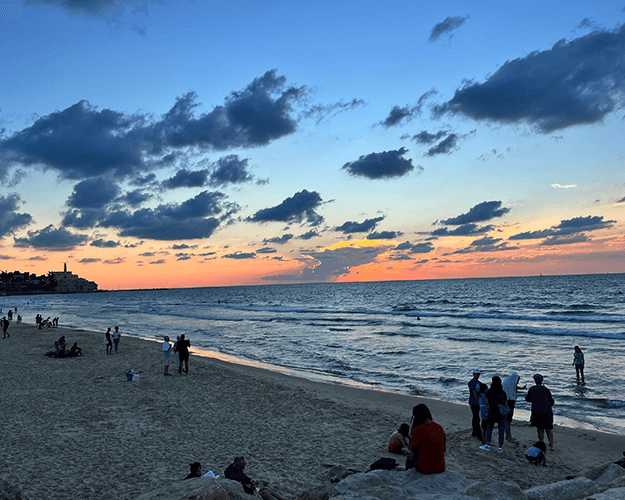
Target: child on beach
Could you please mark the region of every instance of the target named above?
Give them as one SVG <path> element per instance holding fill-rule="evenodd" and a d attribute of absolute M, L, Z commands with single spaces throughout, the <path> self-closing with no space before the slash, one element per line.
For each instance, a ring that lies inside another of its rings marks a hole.
<path fill-rule="evenodd" d="M 396 431 L 390 436 L 388 446 L 388 451 L 391 453 L 402 455 L 402 454 L 407 456 L 411 454 L 411 451 L 408 438 L 409 436 L 410 428 L 408 424 L 404 423 L 400 425 L 397 431 Z"/>
<path fill-rule="evenodd" d="M 538 441 L 525 452 L 525 456 L 529 463 L 537 466 L 539 465 L 546 466 L 546 454 L 547 448 L 545 442 L 541 441 Z"/>

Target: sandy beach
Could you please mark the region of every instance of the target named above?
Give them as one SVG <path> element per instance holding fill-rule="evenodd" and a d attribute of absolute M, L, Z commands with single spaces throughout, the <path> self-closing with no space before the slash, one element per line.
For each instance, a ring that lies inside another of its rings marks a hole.
<path fill-rule="evenodd" d="M 10 338 L 3 339 L 0 348 L 3 434 L 0 461 L 3 478 L 20 487 L 29 500 L 62 498 L 135 499 L 139 494 L 185 478 L 190 461 L 201 461 L 204 470 L 221 474 L 235 455 L 246 455 L 248 476 L 265 480 L 289 498 L 327 481 L 328 463 L 364 471 L 378 458 L 390 455 L 385 451 L 388 438 L 401 422 L 409 422 L 412 406 L 425 402 L 447 433 L 447 469 L 457 471 L 472 480 L 513 480 L 523 488 L 560 481 L 592 466 L 620 459 L 625 448 L 625 437 L 600 432 L 557 426 L 554 431 L 556 451 L 547 453 L 548 467 L 528 466 L 522 452 L 536 440 L 536 431 L 524 420 L 513 421 L 513 431 L 520 444 L 505 443 L 503 454 L 478 450 L 479 442 L 471 436 L 469 406 L 377 391 L 320 383 L 248 366 L 233 364 L 191 353 L 189 376 L 178 376 L 172 354 L 172 377 L 164 377 L 160 343 L 122 336 L 119 354 L 105 355 L 103 333 L 52 328 L 39 331 L 33 324 L 10 325 Z M 61 335 L 65 335 L 68 347 L 77 341 L 85 356 L 55 360 L 44 355 Z M 141 375 L 138 382 L 128 382 L 124 373 L 131 368 Z"/>

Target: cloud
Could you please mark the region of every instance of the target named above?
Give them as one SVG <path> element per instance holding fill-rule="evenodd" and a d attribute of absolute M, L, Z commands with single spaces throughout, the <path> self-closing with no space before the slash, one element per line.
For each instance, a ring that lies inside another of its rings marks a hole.
<path fill-rule="evenodd" d="M 252 252 L 248 253 L 238 251 L 233 253 L 223 255 L 222 258 L 239 259 L 253 259 L 256 257 L 256 253 Z"/>
<path fill-rule="evenodd" d="M 448 135 L 450 133 L 445 130 L 441 130 L 433 134 L 426 131 L 422 131 L 411 138 L 418 144 L 431 144 L 435 142 Z"/>
<path fill-rule="evenodd" d="M 216 163 L 215 167 L 210 176 L 209 184 L 212 186 L 222 186 L 228 184 L 238 184 L 251 181 L 253 178 L 248 169 L 248 159 L 241 159 L 236 155 L 229 155 L 219 159 Z"/>
<path fill-rule="evenodd" d="M 625 197 L 622 198 L 616 201 L 616 203 L 625 203 Z"/>
<path fill-rule="evenodd" d="M 91 264 L 101 262 L 101 259 L 97 258 L 85 258 L 78 260 L 78 263 L 83 264 Z"/>
<path fill-rule="evenodd" d="M 277 251 L 275 248 L 271 247 L 263 247 L 256 250 L 257 255 L 258 254 L 266 254 L 277 253 Z"/>
<path fill-rule="evenodd" d="M 286 199 L 279 205 L 269 208 L 262 209 L 258 211 L 252 216 L 248 218 L 248 221 L 255 222 L 270 222 L 274 221 L 283 222 L 295 222 L 302 223 L 306 221 L 312 225 L 317 225 L 323 221 L 323 217 L 314 211 L 322 204 L 322 199 L 318 192 L 303 190 Z"/>
<path fill-rule="evenodd" d="M 574 234 L 576 235 L 560 236 L 554 236 L 547 238 L 539 244 L 542 246 L 553 246 L 570 244 L 588 242 L 588 237 L 584 234 Z"/>
<path fill-rule="evenodd" d="M 349 175 L 366 177 L 370 179 L 387 179 L 404 176 L 415 168 L 411 159 L 406 159 L 402 157 L 409 151 L 402 147 L 401 149 L 369 154 L 365 156 L 360 156 L 358 160 L 344 164 L 341 169 L 348 171 Z M 417 168 L 422 170 L 422 166 Z"/>
<path fill-rule="evenodd" d="M 468 224 L 463 224 L 451 230 L 446 227 L 440 228 L 436 230 L 432 231 L 431 235 L 439 237 L 448 236 L 472 236 L 486 233 L 494 229 L 492 225 L 483 226 L 479 226 L 473 223 L 466 223 Z"/>
<path fill-rule="evenodd" d="M 106 241 L 100 238 L 95 240 L 90 243 L 90 246 L 92 246 L 100 248 L 114 248 L 120 246 L 120 243 L 115 241 L 111 240 Z"/>
<path fill-rule="evenodd" d="M 155 261 L 150 261 L 149 263 L 150 265 L 154 264 L 155 265 L 162 264 L 166 264 L 166 259 L 159 259 Z"/>
<path fill-rule="evenodd" d="M 28 236 L 25 238 L 14 238 L 14 246 L 20 248 L 37 248 L 55 251 L 69 250 L 85 244 L 88 240 L 88 236 L 71 233 L 64 228 L 55 229 L 50 225 L 40 230 L 32 231 L 28 231 Z"/>
<path fill-rule="evenodd" d="M 285 244 L 294 237 L 294 235 L 290 233 L 285 233 L 283 236 L 266 239 L 263 240 L 263 244 L 271 243 L 275 244 L 279 244 L 281 245 Z"/>
<path fill-rule="evenodd" d="M 308 240 L 317 237 L 321 237 L 321 235 L 317 230 L 313 229 L 309 230 L 309 231 L 298 236 L 297 239 L 306 240 Z"/>
<path fill-rule="evenodd" d="M 568 42 L 564 39 L 555 43 L 551 49 L 533 52 L 524 57 L 506 61 L 495 73 L 482 83 L 467 83 L 464 87 L 457 89 L 452 99 L 442 105 L 434 107 L 435 116 L 447 113 L 464 115 L 478 121 L 506 124 L 528 123 L 542 133 L 548 133 L 577 125 L 597 123 L 617 108 L 625 95 L 625 24 L 612 31 L 598 30 Z"/>
<path fill-rule="evenodd" d="M 450 154 L 456 150 L 457 150 L 459 141 L 476 134 L 476 129 L 466 134 L 444 133 L 447 136 L 436 145 L 430 148 L 424 155 L 428 157 L 432 157 L 441 154 Z M 441 137 L 441 131 L 426 138 L 422 134 L 427 134 L 427 132 L 423 132 L 419 135 L 421 140 L 430 140 L 433 138 Z"/>
<path fill-rule="evenodd" d="M 12 234 L 17 230 L 21 229 L 29 225 L 32 221 L 32 215 L 25 213 L 18 213 L 17 210 L 22 201 L 18 194 L 11 194 L 7 196 L 0 196 L 0 239 L 8 235 Z"/>
<path fill-rule="evenodd" d="M 144 202 L 152 198 L 152 195 L 141 191 L 138 189 L 128 192 L 121 197 L 121 200 L 125 202 L 132 207 L 136 207 L 140 205 Z"/>
<path fill-rule="evenodd" d="M 450 40 L 453 36 L 455 30 L 456 30 L 465 23 L 469 17 L 468 15 L 464 17 L 460 16 L 448 16 L 442 21 L 438 23 L 432 28 L 431 33 L 428 40 L 431 42 L 438 40 L 442 35 L 448 35 Z"/>
<path fill-rule="evenodd" d="M 559 224 L 548 229 L 535 231 L 530 231 L 519 233 L 508 238 L 510 240 L 519 240 L 549 238 L 560 238 L 588 231 L 593 231 L 612 228 L 616 221 L 614 220 L 603 220 L 603 216 L 588 216 L 586 217 L 578 217 L 566 220 L 562 220 Z"/>
<path fill-rule="evenodd" d="M 336 249 L 327 249 L 320 252 L 313 252 L 306 254 L 315 260 L 315 264 L 311 267 L 307 267 L 303 272 L 299 279 L 305 281 L 331 281 L 336 279 L 341 276 L 349 274 L 352 268 L 373 262 L 385 249 L 373 247 L 344 247 Z"/>
<path fill-rule="evenodd" d="M 451 225 L 461 225 L 471 223 L 486 221 L 502 216 L 510 212 L 510 208 L 501 208 L 502 202 L 500 201 L 489 201 L 480 203 L 471 208 L 467 213 L 441 221 L 442 224 Z"/>
<path fill-rule="evenodd" d="M 118 196 L 119 190 L 118 185 L 106 178 L 98 177 L 85 180 L 76 184 L 73 189 L 72 193 L 68 199 L 67 204 L 69 207 L 81 209 L 89 208 L 90 209 L 97 209 L 103 207 L 112 201 Z"/>
<path fill-rule="evenodd" d="M 334 231 L 341 232 L 346 234 L 355 233 L 361 233 L 368 232 L 372 230 L 376 227 L 378 223 L 384 220 L 384 216 L 375 218 L 367 219 L 360 223 L 353 221 L 348 221 L 344 223 L 340 226 L 334 228 Z"/>
<path fill-rule="evenodd" d="M 225 195 L 219 192 L 213 192 L 203 191 L 193 198 L 179 204 L 171 204 L 161 205 L 154 209 L 141 209 L 131 213 L 126 210 L 119 210 L 110 213 L 98 223 L 101 227 L 116 228 L 121 236 L 128 236 L 156 240 L 173 240 L 200 239 L 210 237 L 220 224 L 220 220 L 216 216 L 226 213 L 226 216 L 239 208 L 235 205 L 224 203 Z"/>
<path fill-rule="evenodd" d="M 38 118 L 31 126 L 0 139 L 0 164 L 4 162 L 8 165 L 35 166 L 59 171 L 62 177 L 70 179 L 81 179 L 109 174 L 118 178 L 133 177 L 151 169 L 169 165 L 177 159 L 176 150 L 191 148 L 222 151 L 231 148 L 249 148 L 262 146 L 296 131 L 297 122 L 293 115 L 293 106 L 305 98 L 309 92 L 305 87 L 286 86 L 286 78 L 272 70 L 257 78 L 242 91 L 232 92 L 223 105 L 216 106 L 209 112 L 196 115 L 196 94 L 192 91 L 177 99 L 173 107 L 161 119 L 151 120 L 149 116 L 141 114 L 130 115 L 108 109 L 98 110 L 87 101 L 83 100 L 63 110 Z"/>
<path fill-rule="evenodd" d="M 578 186 L 575 184 L 569 184 L 565 185 L 557 184 L 554 184 L 550 185 L 554 188 L 559 189 L 570 189 L 575 188 Z"/>
<path fill-rule="evenodd" d="M 301 114 L 305 118 L 315 118 L 318 125 L 325 120 L 329 120 L 341 113 L 346 111 L 350 111 L 366 104 L 364 101 L 359 99 L 353 99 L 347 102 L 341 101 L 331 105 L 314 105 Z"/>
<path fill-rule="evenodd" d="M 383 231 L 379 232 L 373 232 L 367 235 L 366 239 L 371 240 L 389 239 L 394 239 L 403 235 L 403 233 L 399 231 Z"/>
<path fill-rule="evenodd" d="M 413 106 L 408 105 L 401 107 L 396 105 L 391 110 L 388 117 L 383 121 L 379 123 L 387 128 L 401 124 L 404 124 L 410 121 L 414 118 L 420 116 L 423 106 L 427 100 L 438 92 L 433 89 L 420 96 L 417 105 Z"/>
<path fill-rule="evenodd" d="M 147 12 L 147 5 L 157 0 L 140 0 L 130 1 L 128 0 L 23 0 L 24 5 L 43 6 L 51 6 L 58 7 L 73 14 L 82 14 L 94 17 L 114 17 L 119 16 L 126 7 L 130 5 L 134 5 L 133 13 L 140 11 Z"/>
<path fill-rule="evenodd" d="M 85 229 L 97 226 L 100 220 L 105 217 L 106 211 L 99 209 L 83 209 L 79 210 L 70 210 L 66 212 L 62 221 L 62 226 L 67 227 L 73 227 L 79 229 Z"/>
<path fill-rule="evenodd" d="M 412 244 L 408 241 L 400 244 L 395 247 L 395 250 L 407 250 L 410 254 L 417 253 L 428 253 L 434 250 L 434 246 L 431 242 L 427 242 Z"/>
<path fill-rule="evenodd" d="M 474 241 L 467 247 L 444 255 L 462 254 L 484 252 L 492 252 L 514 250 L 519 249 L 517 247 L 508 246 L 508 242 L 502 242 L 502 238 L 485 237 Z"/>
<path fill-rule="evenodd" d="M 162 186 L 166 189 L 174 189 L 180 187 L 185 187 L 189 188 L 194 187 L 202 187 L 206 185 L 209 177 L 209 172 L 207 169 L 194 171 L 190 171 L 186 169 L 181 169 L 172 177 L 163 181 Z"/>

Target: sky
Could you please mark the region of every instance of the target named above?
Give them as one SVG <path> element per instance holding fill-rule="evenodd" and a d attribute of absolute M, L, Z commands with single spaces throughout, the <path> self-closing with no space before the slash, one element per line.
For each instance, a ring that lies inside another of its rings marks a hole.
<path fill-rule="evenodd" d="M 100 289 L 186 287 L 625 272 L 625 2 L 481 2 L 347 1 L 26 0 L 0 3 L 0 270 L 43 274 L 64 269 L 98 283 Z"/>

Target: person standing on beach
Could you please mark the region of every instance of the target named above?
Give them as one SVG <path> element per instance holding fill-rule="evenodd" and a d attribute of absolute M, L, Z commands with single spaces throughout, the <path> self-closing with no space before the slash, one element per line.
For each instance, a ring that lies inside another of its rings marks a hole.
<path fill-rule="evenodd" d="M 479 369 L 473 369 L 473 378 L 468 383 L 470 394 L 469 399 L 469 403 L 472 413 L 472 436 L 482 440 L 482 431 L 480 425 L 480 404 L 478 395 L 481 383 L 480 384 L 479 378 L 481 373 Z"/>
<path fill-rule="evenodd" d="M 112 342 L 111 332 L 111 328 L 109 327 L 106 332 L 105 334 L 106 352 L 107 355 L 112 354 L 113 345 Z"/>
<path fill-rule="evenodd" d="M 544 441 L 544 431 L 547 432 L 550 450 L 554 452 L 553 427 L 553 406 L 555 402 L 549 389 L 543 385 L 543 377 L 540 373 L 533 376 L 536 385 L 530 387 L 525 398 L 526 401 L 531 403 L 531 409 L 530 424 L 537 428 L 537 433 L 539 441 Z"/>
<path fill-rule="evenodd" d="M 513 443 L 518 443 L 518 441 L 512 437 L 511 430 L 511 424 L 518 395 L 518 390 L 527 388 L 525 386 L 521 388 L 518 386 L 520 378 L 515 371 L 503 380 L 503 388 L 506 393 L 507 397 L 509 412 L 507 416 L 505 428 L 506 434 L 506 440 L 507 440 Z"/>
<path fill-rule="evenodd" d="M 573 365 L 575 366 L 577 382 L 579 385 L 580 381 L 580 373 L 581 375 L 581 384 L 585 386 L 584 371 L 584 367 L 585 363 L 584 358 L 584 354 L 579 346 L 574 346 L 574 358 Z"/>
<path fill-rule="evenodd" d="M 118 351 L 120 340 L 121 335 L 119 331 L 119 327 L 115 325 L 114 330 L 115 330 L 113 334 L 114 349 L 115 353 L 118 353 Z"/>
<path fill-rule="evenodd" d="M 485 451 L 490 451 L 491 447 L 491 438 L 494 425 L 498 424 L 499 437 L 498 444 L 499 442 L 498 452 L 503 453 L 503 447 L 506 421 L 508 412 L 506 392 L 503 390 L 501 378 L 498 376 L 493 376 L 491 386 L 486 393 L 487 404 L 489 409 L 489 414 L 487 424 L 486 439 L 487 443 L 479 448 Z"/>
<path fill-rule="evenodd" d="M 170 359 L 171 351 L 172 347 L 169 341 L 169 337 L 165 335 L 164 340 L 162 347 L 164 366 L 164 376 L 169 376 L 172 375 L 168 373 Z"/>
<path fill-rule="evenodd" d="M 189 353 L 190 341 L 186 339 L 184 334 L 182 334 L 177 342 L 177 353 L 179 357 L 179 373 L 181 376 L 183 368 L 184 363 L 184 368 L 185 374 L 189 375 L 188 374 Z"/>
<path fill-rule="evenodd" d="M 8 334 L 9 321 L 5 318 L 7 317 L 3 317 L 1 321 L 2 323 L 3 334 L 3 338 L 11 337 L 10 336 L 9 332 Z"/>

